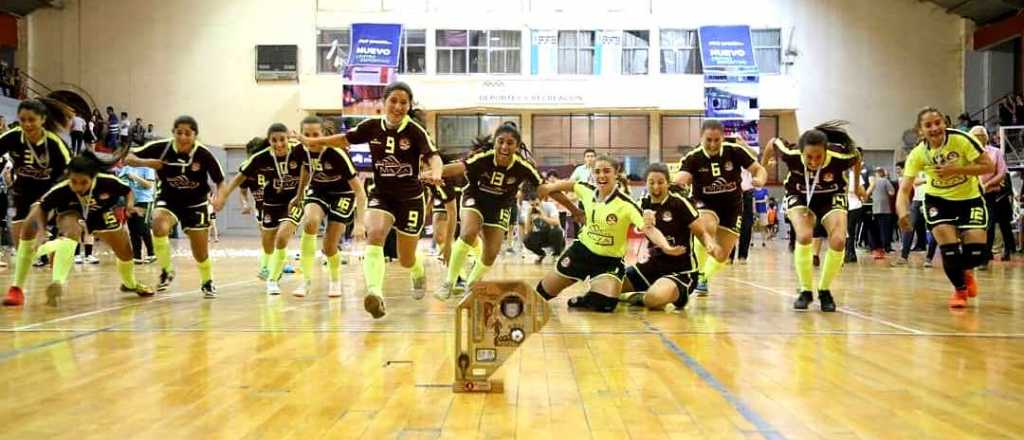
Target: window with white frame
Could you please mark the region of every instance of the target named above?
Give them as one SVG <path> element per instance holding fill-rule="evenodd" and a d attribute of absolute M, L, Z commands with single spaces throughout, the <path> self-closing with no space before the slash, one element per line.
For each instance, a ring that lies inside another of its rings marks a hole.
<path fill-rule="evenodd" d="M 521 74 L 521 32 L 500 30 L 460 30 L 440 29 L 436 33 L 437 74 L 487 73 L 496 74 Z"/>
<path fill-rule="evenodd" d="M 698 31 L 689 29 L 661 29 L 660 34 L 661 57 L 660 64 L 660 71 L 664 74 L 702 74 L 702 68 L 698 38 Z"/>
<path fill-rule="evenodd" d="M 317 29 L 317 73 L 338 73 L 342 72 L 347 63 L 350 47 L 350 29 Z"/>
<path fill-rule="evenodd" d="M 759 70 L 763 74 L 777 74 L 781 73 L 782 48 L 781 41 L 781 29 L 752 29 L 751 32 L 752 45 Z"/>
<path fill-rule="evenodd" d="M 648 74 L 649 44 L 650 39 L 649 31 L 637 31 L 624 31 L 623 36 L 622 59 L 622 74 Z"/>
<path fill-rule="evenodd" d="M 573 74 L 590 75 L 594 74 L 595 37 L 596 31 L 571 31 L 558 31 L 558 74 Z"/>
<path fill-rule="evenodd" d="M 405 29 L 403 32 L 403 39 L 399 62 L 399 72 L 405 74 L 426 74 L 426 31 L 422 29 Z"/>

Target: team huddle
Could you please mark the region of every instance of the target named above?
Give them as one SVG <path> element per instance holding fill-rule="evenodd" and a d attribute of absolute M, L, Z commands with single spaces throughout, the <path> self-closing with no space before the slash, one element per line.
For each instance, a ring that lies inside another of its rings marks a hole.
<path fill-rule="evenodd" d="M 154 250 L 161 269 L 155 289 L 135 279 L 131 242 L 114 209 L 134 205 L 130 187 L 108 172 L 113 163 L 88 150 L 73 158 L 56 132 L 69 121 L 69 110 L 53 100 L 26 100 L 18 108 L 20 126 L 0 136 L 0 155 L 9 154 L 15 170 L 13 235 L 18 239 L 14 275 L 3 305 L 18 306 L 25 302 L 24 284 L 31 262 L 40 255 L 52 255 L 52 281 L 45 293 L 52 304 L 63 295 L 76 247 L 83 233 L 94 234 L 110 245 L 116 256 L 122 291 L 148 297 L 170 288 L 176 275 L 171 259 L 170 233 L 178 224 L 188 237 L 204 297 L 216 298 L 209 248 L 210 216 L 224 207 L 233 190 L 241 188 L 244 210 L 249 211 L 249 197 L 260 229 L 262 251 L 258 276 L 266 282 L 266 294 L 279 295 L 290 239 L 300 229 L 301 282 L 291 293 L 300 298 L 312 293 L 318 234 L 323 226 L 322 252 L 327 260 L 329 298 L 342 296 L 340 239 L 348 229 L 364 226 L 354 235 L 367 237 L 363 261 L 364 307 L 375 319 L 387 315 L 383 292 L 386 267 L 384 243 L 392 229 L 396 234 L 398 261 L 409 273 L 412 298 L 425 297 L 427 278 L 418 244 L 429 214 L 433 213 L 434 234 L 447 268 L 434 296 L 442 300 L 454 299 L 484 279 L 495 263 L 515 216 L 517 193 L 527 188 L 562 205 L 579 225 L 576 235 L 535 288 L 548 301 L 576 283 L 587 283 L 587 292 L 568 300 L 568 307 L 610 313 L 621 303 L 657 310 L 685 308 L 692 294 L 707 296 L 711 279 L 723 270 L 738 241 L 743 199 L 742 172 L 749 172 L 754 188 L 766 185 L 768 169 L 780 161 L 790 170 L 784 181 L 786 211 L 797 237 L 793 260 L 798 282 L 795 310 L 807 310 L 817 297 L 822 312 L 836 311 L 831 285 L 843 266 L 847 231 L 847 192 L 851 187 L 860 195 L 861 151 L 839 122 L 827 122 L 803 133 L 795 144 L 772 138 L 759 156 L 739 140 L 729 139 L 721 122 L 707 119 L 701 128 L 701 144 L 683 157 L 674 176 L 665 164 L 653 163 L 645 170 L 646 194 L 637 201 L 619 184 L 620 162 L 607 155 L 597 157 L 587 180 L 544 181 L 515 123 L 504 123 L 461 158 L 445 161 L 412 109 L 413 94 L 409 85 L 394 82 L 385 89 L 384 115 L 366 120 L 345 133 L 326 136 L 321 118 L 304 118 L 297 134 L 278 122 L 251 143 L 236 177 L 228 181 L 213 153 L 198 140 L 198 122 L 187 115 L 175 119 L 171 139 L 151 142 L 123 154 L 125 164 L 155 169 L 159 183 L 152 228 Z M 916 123 L 921 140 L 908 157 L 896 205 L 901 228 L 910 228 L 908 210 L 915 175 L 926 173 L 924 216 L 941 249 L 944 270 L 954 288 L 949 307 L 964 307 L 979 291 L 971 270 L 986 262 L 987 211 L 977 176 L 991 172 L 994 165 L 973 135 L 946 127 L 944 115 L 932 107 L 919 112 Z M 373 177 L 361 182 L 347 150 L 353 144 L 369 144 Z M 649 242 L 645 259 L 627 268 L 625 261 L 631 228 L 641 232 Z M 812 239 L 828 240 L 817 286 L 813 283 Z M 37 236 L 49 228 L 54 237 L 37 247 Z"/>

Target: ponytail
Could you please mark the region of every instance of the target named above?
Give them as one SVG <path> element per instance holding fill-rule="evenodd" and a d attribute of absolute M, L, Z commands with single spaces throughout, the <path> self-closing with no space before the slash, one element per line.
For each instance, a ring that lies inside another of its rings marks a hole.
<path fill-rule="evenodd" d="M 101 172 L 109 171 L 110 167 L 97 157 L 93 151 L 86 149 L 79 154 L 72 158 L 67 167 L 67 173 L 85 174 L 92 178 Z"/>
<path fill-rule="evenodd" d="M 43 128 L 52 132 L 62 131 L 68 127 L 74 115 L 72 108 L 62 102 L 52 98 L 44 97 L 40 97 L 36 99 L 27 100 L 20 103 L 17 111 L 27 110 L 37 114 L 44 119 Z"/>

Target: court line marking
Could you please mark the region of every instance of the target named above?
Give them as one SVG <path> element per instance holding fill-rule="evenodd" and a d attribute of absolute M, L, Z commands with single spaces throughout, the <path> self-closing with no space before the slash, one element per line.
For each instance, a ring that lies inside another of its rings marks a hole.
<path fill-rule="evenodd" d="M 180 292 L 168 295 L 159 295 L 155 298 L 151 300 L 143 302 L 130 304 L 123 304 L 76 314 L 66 316 L 36 323 L 15 327 L 11 329 L 3 329 L 6 331 L 10 330 L 19 331 L 31 329 L 50 324 L 72 320 L 131 307 L 140 307 L 191 294 L 200 293 L 200 288 L 188 291 Z M 222 288 L 251 283 L 259 280 L 247 280 L 245 281 L 238 281 L 217 286 L 218 288 Z"/>
<path fill-rule="evenodd" d="M 729 403 L 739 414 L 756 428 L 758 433 L 770 440 L 783 440 L 787 438 L 752 408 L 728 389 L 709 371 L 657 328 L 644 318 L 643 323 L 650 333 L 658 337 L 665 346 L 687 367 Z"/>
<path fill-rule="evenodd" d="M 41 342 L 33 345 L 12 350 L 6 352 L 0 353 L 0 363 L 5 362 L 23 354 L 58 344 L 71 341 L 77 339 L 90 336 L 107 331 L 121 324 L 116 324 L 107 327 L 88 331 L 61 338 Z"/>
<path fill-rule="evenodd" d="M 837 311 L 856 317 L 881 324 L 900 330 L 917 335 L 930 335 L 928 332 L 908 327 L 883 319 L 865 315 L 845 307 L 837 307 Z M 777 295 L 792 298 L 798 297 L 798 295 L 783 292 L 770 287 L 735 278 L 725 277 L 729 280 L 739 283 L 759 288 L 773 293 Z"/>
<path fill-rule="evenodd" d="M 250 328 L 227 328 L 209 329 L 190 327 L 158 328 L 136 328 L 124 327 L 120 324 L 112 328 L 99 329 L 109 333 L 321 333 L 358 334 L 402 334 L 447 335 L 454 334 L 449 330 L 383 329 L 323 328 L 280 328 L 276 329 Z M 666 335 L 696 336 L 709 335 L 759 336 L 805 336 L 818 337 L 841 336 L 859 336 L 870 337 L 874 336 L 929 337 L 961 337 L 1003 339 L 1024 339 L 1024 333 L 973 333 L 927 332 L 919 334 L 909 334 L 905 332 L 883 331 L 826 331 L 804 332 L 743 332 L 721 331 L 662 331 Z M 564 336 L 612 336 L 619 335 L 626 336 L 651 334 L 645 330 L 636 331 L 543 331 L 538 333 L 543 335 Z M 19 330 L 0 329 L 0 334 L 9 333 L 87 332 L 97 330 L 93 328 L 62 327 L 58 328 Z"/>

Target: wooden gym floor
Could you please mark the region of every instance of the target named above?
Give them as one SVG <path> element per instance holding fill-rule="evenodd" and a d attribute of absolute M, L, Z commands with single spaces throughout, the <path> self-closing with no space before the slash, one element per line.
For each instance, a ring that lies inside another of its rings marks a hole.
<path fill-rule="evenodd" d="M 329 301 L 321 291 L 300 300 L 289 295 L 299 275 L 285 276 L 283 297 L 267 297 L 255 275 L 254 240 L 235 238 L 216 244 L 214 271 L 220 298 L 205 301 L 198 292 L 197 272 L 179 242 L 175 260 L 179 276 L 169 292 L 147 300 L 117 293 L 118 278 L 109 254 L 99 266 L 76 266 L 64 302 L 57 308 L 44 305 L 48 270 L 32 269 L 27 306 L 0 310 L 0 438 L 114 439 L 119 438 L 363 438 L 367 439 L 502 438 L 542 439 L 619 438 L 767 438 L 771 439 L 922 438 L 1011 438 L 1024 431 L 1024 270 L 1019 262 L 994 264 L 991 271 L 978 273 L 982 293 L 965 311 L 951 312 L 945 305 L 949 289 L 940 269 L 921 269 L 919 253 L 911 268 L 892 268 L 862 256 L 862 263 L 846 265 L 834 288 L 841 310 L 835 314 L 792 312 L 794 274 L 782 241 L 753 251 L 750 264 L 731 266 L 714 281 L 710 298 L 694 298 L 683 313 L 648 312 L 622 307 L 613 315 L 568 312 L 564 295 L 554 302 L 555 316 L 541 334 L 531 337 L 498 373 L 505 386 L 504 394 L 452 394 L 451 308 L 429 296 L 418 302 L 409 298 L 407 272 L 389 264 L 387 291 L 389 316 L 375 322 L 362 309 L 359 260 L 344 267 L 346 297 Z M 532 258 L 502 257 L 490 279 L 515 278 L 535 283 L 552 264 L 534 265 Z M 154 283 L 159 270 L 155 264 L 142 267 L 142 279 Z M 437 287 L 440 265 L 431 258 L 429 288 Z M 10 269 L 2 269 L 0 285 L 7 286 Z M 327 277 L 318 270 L 317 285 L 323 287 Z"/>

